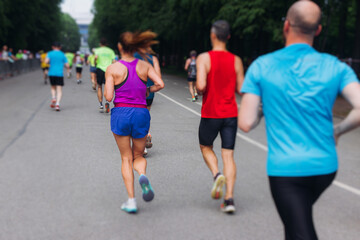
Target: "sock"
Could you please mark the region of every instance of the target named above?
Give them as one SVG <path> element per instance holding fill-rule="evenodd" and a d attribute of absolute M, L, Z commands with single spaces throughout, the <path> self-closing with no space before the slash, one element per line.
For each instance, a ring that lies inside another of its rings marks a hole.
<path fill-rule="evenodd" d="M 219 172 L 214 176 L 214 182 L 218 176 L 222 174 Z"/>
<path fill-rule="evenodd" d="M 128 203 L 132 203 L 136 202 L 136 199 L 134 198 L 129 198 L 128 201 Z"/>
<path fill-rule="evenodd" d="M 56 101 L 56 105 L 59 105 L 59 101 Z"/>
<path fill-rule="evenodd" d="M 101 107 L 102 106 L 103 106 L 102 102 L 99 102 Z"/>

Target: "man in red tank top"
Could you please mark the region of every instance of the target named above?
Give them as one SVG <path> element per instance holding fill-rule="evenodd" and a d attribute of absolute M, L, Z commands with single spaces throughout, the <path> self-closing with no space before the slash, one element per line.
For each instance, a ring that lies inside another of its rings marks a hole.
<path fill-rule="evenodd" d="M 212 51 L 202 53 L 197 60 L 197 76 L 196 87 L 199 93 L 203 93 L 203 100 L 199 130 L 199 136 L 200 148 L 205 162 L 214 176 L 214 181 L 211 193 L 212 198 L 217 199 L 221 198 L 223 194 L 222 189 L 224 184 L 226 184 L 226 191 L 223 205 L 222 203 L 221 208 L 224 212 L 231 213 L 235 211 L 233 196 L 233 192 L 236 175 L 236 167 L 233 156 L 237 129 L 237 105 L 235 96 L 235 92 L 240 93 L 241 86 L 244 78 L 242 59 L 226 50 L 226 43 L 230 36 L 230 28 L 228 23 L 223 20 L 218 20 L 212 26 L 210 36 L 212 47 Z M 224 167 L 224 176 L 219 171 L 217 158 L 213 150 L 213 143 L 219 132 L 221 137 L 222 147 L 221 153 Z"/>

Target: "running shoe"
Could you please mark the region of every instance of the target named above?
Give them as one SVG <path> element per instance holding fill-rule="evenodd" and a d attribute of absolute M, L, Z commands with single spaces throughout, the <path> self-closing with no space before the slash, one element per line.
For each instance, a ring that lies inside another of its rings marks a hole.
<path fill-rule="evenodd" d="M 107 101 L 105 104 L 105 113 L 109 113 L 110 111 L 110 105 Z"/>
<path fill-rule="evenodd" d="M 103 111 L 104 107 L 103 105 L 100 105 L 99 108 L 100 111 Z"/>
<path fill-rule="evenodd" d="M 56 105 L 55 108 L 56 111 L 60 111 L 60 109 L 59 105 Z"/>
<path fill-rule="evenodd" d="M 191 101 L 193 102 L 196 102 L 197 99 L 194 97 L 194 99 L 193 97 Z"/>
<path fill-rule="evenodd" d="M 154 196 L 154 192 L 148 179 L 145 175 L 141 174 L 139 180 L 140 185 L 142 189 L 143 197 L 144 201 L 148 202 L 153 200 Z"/>
<path fill-rule="evenodd" d="M 198 100 L 198 95 L 199 94 L 195 93 L 195 99 Z"/>
<path fill-rule="evenodd" d="M 151 141 L 152 141 L 152 139 L 151 134 L 148 134 L 146 140 L 146 148 L 151 148 L 153 145 Z"/>
<path fill-rule="evenodd" d="M 147 148 L 145 148 L 144 151 L 143 156 L 146 156 L 148 153 Z"/>
<path fill-rule="evenodd" d="M 211 192 L 211 197 L 214 199 L 218 199 L 222 198 L 223 194 L 223 187 L 225 183 L 225 176 L 219 173 L 218 173 L 215 178 Z"/>
<path fill-rule="evenodd" d="M 122 210 L 128 213 L 136 213 L 137 211 L 136 201 L 135 200 L 131 200 L 129 198 L 126 202 L 121 205 L 121 210 Z"/>
<path fill-rule="evenodd" d="M 233 213 L 235 212 L 235 208 L 233 199 L 231 198 L 227 200 L 224 199 L 224 201 L 221 205 L 221 210 L 226 213 Z"/>
<path fill-rule="evenodd" d="M 70 74 L 69 72 L 67 75 L 68 80 L 69 79 L 71 75 Z"/>
<path fill-rule="evenodd" d="M 47 80 L 45 78 L 44 83 L 46 86 L 47 84 Z"/>
<path fill-rule="evenodd" d="M 50 106 L 51 108 L 55 108 L 56 100 L 57 99 L 52 99 Z"/>
<path fill-rule="evenodd" d="M 79 79 L 78 81 L 77 79 L 77 84 L 81 84 L 82 81 Z"/>
<path fill-rule="evenodd" d="M 96 89 L 96 86 L 93 82 L 92 87 L 92 88 L 95 92 Z"/>

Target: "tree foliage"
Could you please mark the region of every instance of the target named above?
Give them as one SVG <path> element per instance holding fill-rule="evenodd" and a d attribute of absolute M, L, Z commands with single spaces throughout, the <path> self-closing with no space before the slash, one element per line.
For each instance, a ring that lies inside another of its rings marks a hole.
<path fill-rule="evenodd" d="M 22 49 L 26 48 L 31 50 L 48 49 L 53 41 L 57 40 L 59 36 L 59 31 L 61 27 L 60 12 L 59 4 L 61 3 L 61 0 L 34 0 L 30 1 L 26 0 L 0 0 L 0 44 L 6 44 L 16 49 Z"/>
<path fill-rule="evenodd" d="M 62 30 L 60 34 L 60 41 L 63 47 L 63 50 L 68 51 L 74 52 L 80 49 L 80 39 L 81 37 L 79 32 L 79 28 L 76 22 L 69 14 L 65 13 L 63 13 L 61 18 L 61 22 Z"/>
<path fill-rule="evenodd" d="M 246 59 L 250 59 L 283 46 L 282 27 L 282 18 L 286 16 L 287 10 L 295 0 L 207 0 L 95 0 L 93 11 L 95 16 L 91 28 L 90 37 L 94 43 L 98 41 L 100 37 L 106 37 L 111 46 L 115 48 L 118 37 L 121 32 L 151 29 L 159 34 L 160 45 L 155 49 L 160 53 L 161 61 L 164 57 L 167 63 L 181 66 L 189 51 L 194 49 L 200 52 L 210 50 L 209 32 L 211 25 L 215 20 L 222 19 L 228 20 L 232 29 L 231 38 L 229 42 L 229 49 Z M 323 32 L 316 40 L 314 45 L 318 50 L 328 52 L 343 57 L 360 57 L 355 54 L 356 50 L 360 44 L 355 38 L 360 38 L 359 32 L 360 28 L 355 23 L 360 21 L 359 9 L 360 5 L 360 0 L 317 0 L 316 2 L 322 8 L 323 14 L 322 22 Z"/>

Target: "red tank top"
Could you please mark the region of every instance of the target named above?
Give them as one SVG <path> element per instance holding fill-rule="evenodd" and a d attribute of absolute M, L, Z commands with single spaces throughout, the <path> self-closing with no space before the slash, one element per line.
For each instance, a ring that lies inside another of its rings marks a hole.
<path fill-rule="evenodd" d="M 226 118 L 237 117 L 238 113 L 237 105 L 235 97 L 236 85 L 235 57 L 232 53 L 226 51 L 209 51 L 210 60 L 211 64 L 210 71 L 207 76 L 207 83 L 205 92 L 203 96 L 203 100 L 201 113 L 201 117 L 206 118 Z"/>

